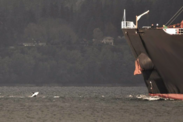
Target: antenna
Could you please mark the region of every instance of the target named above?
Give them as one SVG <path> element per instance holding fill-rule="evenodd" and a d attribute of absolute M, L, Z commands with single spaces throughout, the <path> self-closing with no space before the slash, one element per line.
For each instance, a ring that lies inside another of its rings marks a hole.
<path fill-rule="evenodd" d="M 124 21 L 126 21 L 126 10 L 124 8 Z"/>

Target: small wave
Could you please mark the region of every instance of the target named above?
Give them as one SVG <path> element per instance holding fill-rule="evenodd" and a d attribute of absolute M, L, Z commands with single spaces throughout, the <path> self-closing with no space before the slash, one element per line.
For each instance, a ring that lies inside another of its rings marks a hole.
<path fill-rule="evenodd" d="M 60 98 L 60 96 L 55 96 L 52 98 Z"/>
<path fill-rule="evenodd" d="M 7 96 L 10 98 L 25 98 L 25 96 L 15 96 L 11 95 L 13 96 Z"/>

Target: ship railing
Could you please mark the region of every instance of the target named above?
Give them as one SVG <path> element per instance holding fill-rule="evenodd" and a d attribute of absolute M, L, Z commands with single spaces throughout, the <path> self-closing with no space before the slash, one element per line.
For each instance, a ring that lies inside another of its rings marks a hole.
<path fill-rule="evenodd" d="M 144 26 L 141 28 L 145 28 L 148 29 L 152 27 L 150 26 Z"/>
<path fill-rule="evenodd" d="M 182 35 L 183 33 L 183 28 L 167 28 L 165 29 L 166 28 L 162 29 L 168 34 L 173 35 Z"/>
<path fill-rule="evenodd" d="M 136 28 L 136 27 L 133 21 L 123 21 L 121 22 L 121 26 L 122 30 L 124 28 L 133 29 L 131 28 Z"/>

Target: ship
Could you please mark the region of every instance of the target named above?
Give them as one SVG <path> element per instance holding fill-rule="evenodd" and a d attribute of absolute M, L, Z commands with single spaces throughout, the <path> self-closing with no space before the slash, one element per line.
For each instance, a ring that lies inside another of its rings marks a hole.
<path fill-rule="evenodd" d="M 183 21 L 180 21 L 180 23 L 171 25 L 170 24 L 183 11 L 183 7 L 182 6 L 168 22 L 168 25 L 166 24 L 161 27 L 157 24 L 157 25 L 144 26 L 140 28 L 138 26 L 138 22 L 141 17 L 149 13 L 149 10 L 138 16 L 136 16 L 136 24 L 132 21 L 126 21 L 126 9 L 124 12 L 123 19 L 121 23 L 121 27 L 124 35 L 128 43 L 135 58 L 135 68 L 134 75 L 142 74 L 142 75 L 150 96 L 154 96 L 171 99 L 183 100 Z"/>

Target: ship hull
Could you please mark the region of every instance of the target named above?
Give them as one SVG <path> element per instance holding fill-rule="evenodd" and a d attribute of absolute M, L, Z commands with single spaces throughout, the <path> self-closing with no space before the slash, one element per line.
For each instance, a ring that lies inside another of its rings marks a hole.
<path fill-rule="evenodd" d="M 136 60 L 138 62 L 140 58 L 140 64 L 142 64 L 147 61 L 151 59 L 151 65 L 153 65 L 153 67 L 149 68 L 142 68 L 141 72 L 144 78 L 145 83 L 148 89 L 149 94 L 152 96 L 158 96 L 168 98 L 179 99 L 183 99 L 183 45 L 183 35 L 170 35 L 166 33 L 161 29 L 157 29 L 151 28 L 153 29 L 122 29 L 125 37 L 126 38 L 129 45 Z M 143 54 L 147 56 L 143 59 L 138 57 Z"/>

